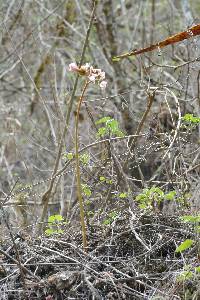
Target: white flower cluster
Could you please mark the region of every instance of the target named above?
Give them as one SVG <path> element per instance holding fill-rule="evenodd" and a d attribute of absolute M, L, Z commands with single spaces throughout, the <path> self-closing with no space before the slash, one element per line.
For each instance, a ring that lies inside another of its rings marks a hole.
<path fill-rule="evenodd" d="M 86 76 L 88 77 L 89 81 L 93 83 L 98 82 L 99 85 L 101 89 L 105 89 L 107 85 L 107 81 L 103 80 L 105 79 L 105 72 L 104 72 L 100 69 L 96 69 L 89 65 L 91 64 L 87 63 L 79 68 L 76 63 L 72 63 L 70 64 L 69 65 L 69 71 L 79 73 L 79 75 Z"/>

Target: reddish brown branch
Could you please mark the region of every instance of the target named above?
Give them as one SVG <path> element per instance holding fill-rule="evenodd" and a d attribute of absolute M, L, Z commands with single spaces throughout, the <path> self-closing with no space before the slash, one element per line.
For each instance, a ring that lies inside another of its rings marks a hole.
<path fill-rule="evenodd" d="M 147 52 L 152 51 L 156 49 L 162 48 L 168 45 L 170 45 L 190 38 L 194 36 L 200 35 L 200 24 L 199 24 L 192 27 L 185 31 L 181 32 L 169 37 L 166 39 L 150 46 L 148 47 L 137 50 L 134 50 L 128 53 L 123 54 L 115 57 L 116 58 L 123 58 L 131 56 L 136 55 Z"/>

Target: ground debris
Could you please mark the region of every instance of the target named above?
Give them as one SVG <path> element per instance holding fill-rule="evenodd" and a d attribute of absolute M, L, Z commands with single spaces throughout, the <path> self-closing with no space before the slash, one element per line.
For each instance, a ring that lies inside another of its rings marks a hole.
<path fill-rule="evenodd" d="M 185 263 L 196 265 L 194 250 L 183 255 L 174 253 L 176 248 L 183 240 L 192 237 L 192 231 L 175 218 L 158 214 L 140 215 L 133 220 L 131 213 L 127 212 L 122 214 L 110 225 L 91 224 L 88 233 L 88 248 L 86 253 L 82 248 L 81 233 L 78 227 L 66 228 L 65 233 L 61 235 L 43 236 L 39 238 L 29 237 L 25 239 L 21 233 L 17 235 L 17 245 L 21 263 L 24 267 L 23 272 L 25 278 L 24 283 L 21 277 L 19 267 L 16 262 L 17 257 L 11 242 L 3 243 L 0 259 L 0 300 L 17 299 L 43 299 L 47 300 L 72 299 L 180 299 L 186 292 L 198 297 L 198 280 L 193 278 L 192 284 L 188 279 L 184 284 L 176 279 L 181 272 Z"/>

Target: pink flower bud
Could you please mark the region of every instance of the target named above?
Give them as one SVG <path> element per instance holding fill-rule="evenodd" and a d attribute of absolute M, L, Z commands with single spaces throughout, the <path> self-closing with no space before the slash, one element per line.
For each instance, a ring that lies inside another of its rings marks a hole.
<path fill-rule="evenodd" d="M 91 74 L 93 75 L 88 76 L 88 78 L 91 82 L 95 83 L 96 78 L 95 75 Z"/>
<path fill-rule="evenodd" d="M 105 89 L 107 85 L 107 81 L 101 81 L 99 85 L 101 89 Z"/>
<path fill-rule="evenodd" d="M 70 63 L 69 66 L 69 71 L 74 72 L 78 72 L 79 70 L 79 69 L 76 63 Z"/>
<path fill-rule="evenodd" d="M 100 69 L 96 69 L 92 67 L 89 63 L 86 63 L 86 64 L 79 67 L 78 67 L 76 63 L 70 63 L 69 66 L 69 71 L 78 73 L 79 75 L 83 76 L 87 76 L 89 82 L 95 83 L 97 81 L 101 89 L 105 89 L 107 85 L 107 81 L 103 80 L 105 79 L 105 72 L 104 72 Z"/>

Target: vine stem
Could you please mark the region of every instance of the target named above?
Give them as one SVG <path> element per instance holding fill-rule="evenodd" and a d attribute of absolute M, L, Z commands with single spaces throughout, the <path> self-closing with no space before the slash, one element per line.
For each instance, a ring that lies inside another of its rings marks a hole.
<path fill-rule="evenodd" d="M 83 245 L 84 250 L 86 251 L 87 243 L 86 229 L 85 220 L 85 214 L 83 201 L 81 183 L 80 165 L 79 150 L 79 134 L 78 130 L 79 120 L 79 115 L 81 106 L 85 92 L 90 82 L 91 81 L 86 80 L 86 81 L 83 88 L 82 93 L 79 99 L 77 106 L 77 110 L 75 122 L 75 154 L 76 170 L 77 190 L 77 194 L 79 203 L 80 215 L 80 219 L 82 231 L 82 235 Z"/>

